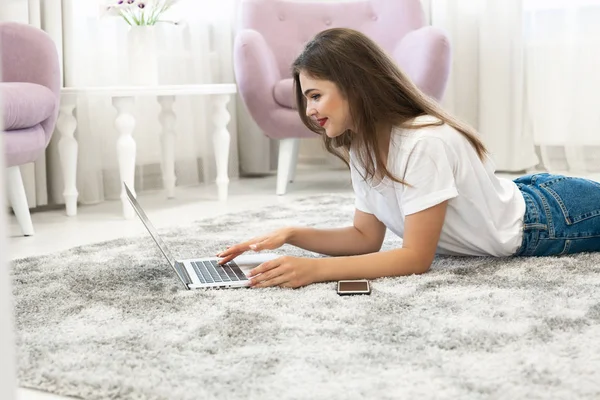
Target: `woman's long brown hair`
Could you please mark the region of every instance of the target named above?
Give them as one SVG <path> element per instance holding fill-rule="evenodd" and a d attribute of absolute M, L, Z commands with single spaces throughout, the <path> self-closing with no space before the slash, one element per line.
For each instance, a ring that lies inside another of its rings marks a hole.
<path fill-rule="evenodd" d="M 413 129 L 430 126 L 449 125 L 464 135 L 474 148 L 482 161 L 488 152 L 474 129 L 445 112 L 435 101 L 424 94 L 377 44 L 365 35 L 355 30 L 344 28 L 334 28 L 320 32 L 307 45 L 292 65 L 296 102 L 301 120 L 309 129 L 323 137 L 326 150 L 338 157 L 349 166 L 349 154 L 351 146 L 366 175 L 364 179 L 372 180 L 376 173 L 378 177 L 387 177 L 398 183 L 406 183 L 389 173 L 379 150 L 382 138 L 378 137 L 376 127 L 386 124 L 404 129 Z M 335 84 L 349 103 L 349 109 L 353 123 L 353 130 L 334 138 L 329 138 L 323 129 L 311 118 L 306 115 L 306 99 L 303 94 L 299 78 L 300 72 L 314 79 L 331 81 Z M 437 122 L 416 125 L 413 119 L 423 115 L 429 115 L 437 118 Z"/>

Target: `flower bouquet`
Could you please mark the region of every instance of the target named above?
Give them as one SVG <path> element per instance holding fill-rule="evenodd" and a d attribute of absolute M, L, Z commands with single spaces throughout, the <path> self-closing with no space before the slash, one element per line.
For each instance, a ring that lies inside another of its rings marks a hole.
<path fill-rule="evenodd" d="M 160 19 L 162 15 L 174 5 L 179 0 L 111 0 L 106 6 L 106 12 L 110 15 L 122 17 L 129 26 L 149 26 L 154 25 L 158 22 L 169 22 Z"/>

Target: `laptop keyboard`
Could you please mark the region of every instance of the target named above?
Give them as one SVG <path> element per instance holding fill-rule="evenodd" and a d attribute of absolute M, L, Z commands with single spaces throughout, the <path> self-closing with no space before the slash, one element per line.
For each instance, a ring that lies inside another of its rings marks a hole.
<path fill-rule="evenodd" d="M 247 281 L 248 279 L 240 268 L 232 261 L 223 265 L 219 265 L 216 260 L 192 262 L 191 263 L 201 283 L 209 283 L 230 282 Z"/>

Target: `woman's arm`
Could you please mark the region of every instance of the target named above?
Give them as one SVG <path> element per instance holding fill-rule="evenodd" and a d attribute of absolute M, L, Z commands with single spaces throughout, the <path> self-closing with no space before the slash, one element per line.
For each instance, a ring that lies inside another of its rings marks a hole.
<path fill-rule="evenodd" d="M 405 229 L 402 248 L 384 252 L 352 256 L 319 259 L 288 257 L 283 257 L 266 262 L 250 271 L 251 285 L 255 287 L 280 286 L 289 287 L 300 287 L 311 283 L 347 279 L 371 279 L 383 277 L 425 273 L 429 269 L 434 258 L 444 221 L 447 207 L 447 200 L 437 205 L 406 217 L 405 222 Z"/>
<path fill-rule="evenodd" d="M 316 269 L 319 281 L 331 281 L 343 279 L 370 279 L 391 276 L 419 274 L 427 272 L 433 261 L 444 222 L 448 202 L 446 201 L 437 205 L 417 213 L 408 215 L 405 220 L 404 239 L 402 248 L 379 253 L 352 257 L 341 257 L 317 260 Z"/>
<path fill-rule="evenodd" d="M 378 252 L 380 250 L 385 234 L 386 227 L 374 215 L 355 210 L 353 226 L 344 228 L 332 229 L 298 228 L 290 228 L 287 243 L 306 250 L 321 254 L 332 256 L 348 256 Z"/>
<path fill-rule="evenodd" d="M 221 259 L 218 263 L 223 264 L 234 259 L 245 252 L 251 250 L 256 251 L 276 249 L 287 243 L 294 245 L 303 249 L 322 254 L 333 256 L 346 256 L 370 253 L 379 251 L 383 242 L 386 227 L 373 215 L 356 210 L 352 227 L 332 229 L 298 228 L 293 227 L 280 229 L 263 236 L 254 238 L 242 243 L 228 247 L 226 250 L 217 254 Z"/>
<path fill-rule="evenodd" d="M 318 276 L 318 281 L 330 281 L 344 279 L 372 279 L 381 277 L 406 275 L 423 273 L 428 271 L 434 258 L 445 217 L 447 206 L 447 201 L 417 213 L 407 216 L 405 220 L 405 230 L 402 248 L 384 252 L 351 257 L 342 257 L 316 260 L 316 272 Z"/>

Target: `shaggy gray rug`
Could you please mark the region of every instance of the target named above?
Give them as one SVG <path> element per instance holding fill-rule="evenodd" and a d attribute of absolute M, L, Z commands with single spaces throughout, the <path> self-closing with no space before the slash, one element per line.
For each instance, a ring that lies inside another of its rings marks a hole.
<path fill-rule="evenodd" d="M 529 259 L 437 258 L 431 271 L 425 275 L 375 280 L 371 296 L 338 297 L 334 283 L 315 284 L 301 289 L 245 289 L 210 291 L 183 291 L 148 235 L 75 248 L 55 255 L 15 260 L 13 271 L 18 343 L 20 386 L 89 399 L 342 399 L 434 398 L 439 399 L 600 398 L 600 254 L 584 254 L 570 257 Z M 341 226 L 350 224 L 354 205 L 351 195 L 314 196 L 291 204 L 196 222 L 192 228 L 176 228 L 160 232 L 175 254 L 181 257 L 215 253 L 231 243 L 286 225 Z M 279 250 L 280 254 L 310 255 L 288 246 Z M 399 246 L 399 240 L 388 235 L 384 248 Z"/>

